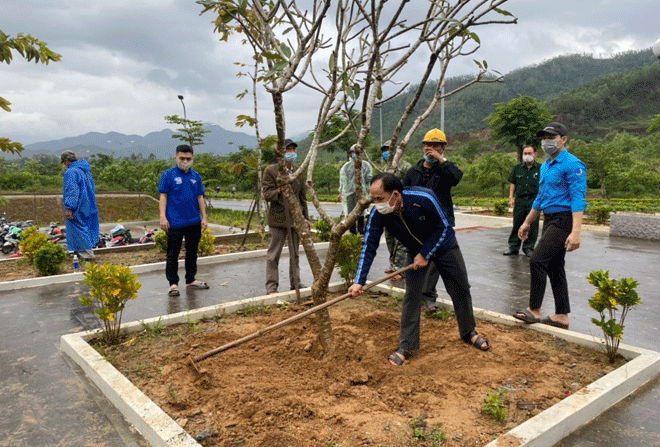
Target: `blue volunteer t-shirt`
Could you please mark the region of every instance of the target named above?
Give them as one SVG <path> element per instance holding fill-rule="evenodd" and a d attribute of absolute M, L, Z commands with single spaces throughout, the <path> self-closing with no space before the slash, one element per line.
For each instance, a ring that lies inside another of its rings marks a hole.
<path fill-rule="evenodd" d="M 171 227 L 177 228 L 195 224 L 201 222 L 201 213 L 199 207 L 198 197 L 204 195 L 204 188 L 199 174 L 191 168 L 186 173 L 175 166 L 165 171 L 164 171 L 161 177 L 158 189 L 159 193 L 167 195 L 166 217 Z"/>
<path fill-rule="evenodd" d="M 581 212 L 586 208 L 585 193 L 586 195 L 587 180 L 586 165 L 565 149 L 557 155 L 554 161 L 549 157 L 541 166 L 541 175 L 538 194 L 533 204 L 533 209 L 542 211 L 546 214 L 565 211 L 572 212 Z"/>

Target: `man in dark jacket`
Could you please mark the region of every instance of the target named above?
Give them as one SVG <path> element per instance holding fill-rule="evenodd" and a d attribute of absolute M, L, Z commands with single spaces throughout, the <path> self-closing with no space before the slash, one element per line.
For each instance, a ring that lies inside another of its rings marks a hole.
<path fill-rule="evenodd" d="M 447 160 L 444 155 L 447 144 L 446 134 L 438 129 L 431 129 L 425 136 L 422 142 L 424 157 L 407 172 L 404 182 L 404 186 L 416 186 L 425 187 L 433 190 L 448 219 L 451 226 L 455 225 L 451 188 L 457 185 L 462 178 L 463 173 L 456 164 Z M 436 301 L 437 297 L 436 285 L 439 278 L 439 274 L 433 265 L 427 271 L 427 278 L 423 286 L 425 299 L 427 307 L 431 309 L 437 307 Z"/>
<path fill-rule="evenodd" d="M 300 283 L 299 258 L 299 236 L 295 229 L 293 219 L 277 181 L 279 170 L 278 164 L 272 164 L 265 169 L 263 177 L 263 191 L 265 200 L 269 203 L 268 220 L 270 243 L 267 253 L 266 264 L 266 290 L 268 294 L 277 293 L 279 282 L 278 264 L 282 250 L 290 231 L 293 247 L 289 245 L 289 277 L 291 289 L 304 288 Z M 306 196 L 306 190 L 301 175 L 291 182 L 294 194 L 298 199 L 305 219 L 309 220 Z M 295 169 L 294 163 L 297 158 L 297 144 L 288 138 L 285 142 L 285 165 L 288 173 L 292 174 Z"/>
<path fill-rule="evenodd" d="M 420 322 L 423 297 L 421 286 L 424 280 L 429 264 L 434 264 L 442 276 L 447 292 L 452 299 L 461 337 L 464 341 L 484 351 L 491 349 L 488 341 L 477 334 L 466 267 L 452 227 L 446 214 L 431 190 L 419 187 L 403 188 L 399 179 L 389 173 L 381 173 L 373 178 L 370 190 L 375 206 L 369 215 L 362 252 L 359 260 L 355 283 L 348 290 L 354 296 L 361 294 L 385 228 L 408 249 L 408 264 L 414 264 L 414 268 L 405 274 L 406 289 L 402 304 L 399 347 L 388 359 L 393 365 L 401 366 L 411 353 L 420 347 Z"/>

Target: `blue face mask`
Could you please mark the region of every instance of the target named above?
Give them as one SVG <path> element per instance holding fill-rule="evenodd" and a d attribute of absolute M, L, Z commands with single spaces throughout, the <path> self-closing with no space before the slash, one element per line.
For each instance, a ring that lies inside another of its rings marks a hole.
<path fill-rule="evenodd" d="M 430 157 L 426 155 L 424 157 L 425 161 L 431 164 L 434 164 L 438 162 L 439 161 L 438 159 L 434 157 Z"/>
<path fill-rule="evenodd" d="M 355 153 L 351 153 L 351 157 L 354 161 L 357 157 Z"/>
<path fill-rule="evenodd" d="M 292 163 L 296 161 L 297 159 L 297 153 L 295 152 L 286 152 L 284 156 L 285 160 L 290 163 Z"/>
<path fill-rule="evenodd" d="M 387 161 L 389 157 L 389 151 L 384 151 L 386 152 L 382 152 L 382 157 L 384 161 Z"/>

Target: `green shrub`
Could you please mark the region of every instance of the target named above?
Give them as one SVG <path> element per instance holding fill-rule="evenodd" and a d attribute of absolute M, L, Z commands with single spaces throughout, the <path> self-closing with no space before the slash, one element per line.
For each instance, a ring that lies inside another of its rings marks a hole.
<path fill-rule="evenodd" d="M 47 242 L 34 253 L 34 257 L 33 264 L 41 276 L 48 276 L 61 274 L 62 268 L 62 263 L 67 257 L 67 253 L 64 247 L 58 244 L 55 244 L 51 242 Z"/>
<path fill-rule="evenodd" d="M 337 257 L 337 264 L 340 268 L 339 275 L 344 279 L 347 286 L 352 285 L 354 281 L 362 246 L 362 237 L 358 234 L 349 234 L 351 233 L 343 235 L 340 241 Z"/>
<path fill-rule="evenodd" d="M 122 312 L 128 300 L 137 298 L 137 293 L 141 286 L 137 278 L 137 274 L 132 273 L 130 268 L 123 265 L 86 263 L 85 279 L 84 283 L 90 287 L 89 296 L 80 296 L 80 304 L 91 306 L 94 313 L 103 325 L 102 339 L 108 344 L 118 343 L 119 338 Z"/>
<path fill-rule="evenodd" d="M 493 211 L 495 215 L 500 216 L 504 216 L 508 213 L 509 205 L 508 199 L 498 199 L 493 201 Z"/>
<path fill-rule="evenodd" d="M 595 286 L 598 290 L 589 301 L 589 306 L 600 313 L 600 320 L 593 318 L 592 322 L 602 329 L 605 339 L 608 358 L 612 363 L 616 359 L 619 343 L 623 338 L 624 320 L 630 308 L 642 302 L 636 291 L 638 282 L 632 278 L 624 278 L 617 280 L 609 278 L 609 271 L 591 271 L 587 278 L 588 282 Z M 618 306 L 621 306 L 621 313 L 618 323 L 616 317 Z M 605 312 L 608 312 L 609 320 L 605 320 Z"/>
<path fill-rule="evenodd" d="M 505 404 L 502 398 L 502 390 L 498 388 L 497 392 L 492 390 L 488 390 L 482 408 L 482 412 L 497 421 L 502 421 L 506 419 L 507 415 L 507 411 L 505 407 Z"/>
<path fill-rule="evenodd" d="M 159 231 L 155 233 L 154 238 L 155 245 L 158 250 L 163 253 L 167 253 L 168 241 L 167 233 L 164 231 Z"/>
<path fill-rule="evenodd" d="M 331 226 L 324 220 L 321 218 L 313 224 L 313 228 L 316 230 L 318 239 L 322 242 L 326 242 L 329 241 L 331 230 Z"/>
<path fill-rule="evenodd" d="M 27 257 L 30 262 L 34 262 L 34 254 L 50 240 L 46 234 L 38 232 L 38 228 L 34 226 L 25 229 L 21 232 L 20 249 L 22 254 Z"/>
<path fill-rule="evenodd" d="M 602 224 L 606 223 L 609 219 L 612 211 L 612 207 L 608 205 L 599 205 L 593 207 L 590 214 L 592 215 L 594 219 L 597 224 Z"/>
<path fill-rule="evenodd" d="M 214 245 L 215 237 L 212 233 L 210 229 L 206 228 L 208 229 L 203 230 L 199 243 L 197 252 L 199 256 L 208 256 L 214 254 Z"/>

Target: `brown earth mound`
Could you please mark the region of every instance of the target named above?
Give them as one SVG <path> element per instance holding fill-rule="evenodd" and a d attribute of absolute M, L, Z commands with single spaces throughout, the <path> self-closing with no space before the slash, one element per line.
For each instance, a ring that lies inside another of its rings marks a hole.
<path fill-rule="evenodd" d="M 124 374 L 204 446 L 292 447 L 321 446 L 437 446 L 445 436 L 445 446 L 482 446 L 618 366 L 609 364 L 604 354 L 529 329 L 478 322 L 478 330 L 491 341 L 492 350 L 484 353 L 463 342 L 458 335 L 455 320 L 443 321 L 426 317 L 422 321 L 422 348 L 400 368 L 388 364 L 387 357 L 398 345 L 399 310 L 393 297 L 374 296 L 344 301 L 330 308 L 333 325 L 334 353 L 324 354 L 317 339 L 316 319 L 305 318 L 240 346 L 198 362 L 199 375 L 189 362 L 188 355 L 196 356 L 294 315 L 300 308 L 247 309 L 235 315 L 163 328 L 155 326 L 124 341 L 122 345 L 99 350 Z M 500 423 L 482 411 L 488 391 L 500 390 L 507 416 Z"/>

